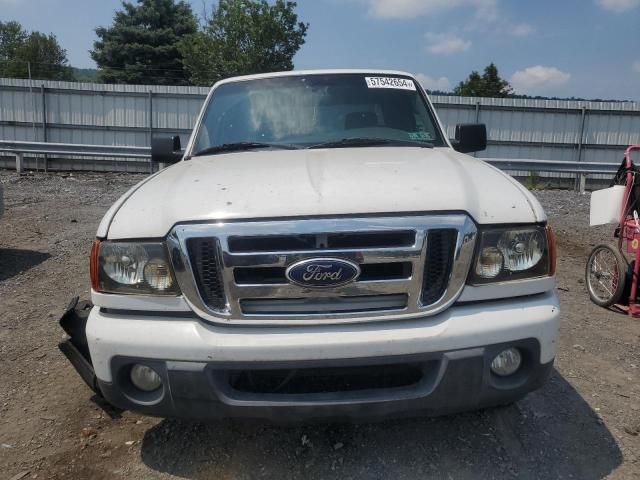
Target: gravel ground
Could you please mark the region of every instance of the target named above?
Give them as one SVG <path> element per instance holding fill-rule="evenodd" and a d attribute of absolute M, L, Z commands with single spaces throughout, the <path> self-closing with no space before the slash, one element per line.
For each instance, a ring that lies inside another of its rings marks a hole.
<path fill-rule="evenodd" d="M 591 229 L 587 227 L 589 196 L 563 191 L 537 191 L 557 234 L 559 246 L 558 287 L 562 305 L 562 325 L 556 369 L 549 384 L 513 406 L 441 418 L 406 420 L 375 424 L 281 427 L 264 424 L 227 422 L 203 423 L 156 419 L 110 409 L 93 396 L 56 348 L 61 332 L 56 322 L 72 295 L 88 296 L 87 255 L 100 217 L 119 195 L 143 177 L 131 175 L 99 174 L 17 176 L 10 172 L 0 172 L 0 181 L 5 189 L 6 213 L 0 221 L 0 477 L 10 479 L 32 478 L 155 479 L 352 478 L 384 479 L 451 478 L 573 478 L 577 479 L 640 478 L 640 322 L 590 304 L 582 279 L 585 262 L 592 245 L 611 239 L 611 228 Z"/>

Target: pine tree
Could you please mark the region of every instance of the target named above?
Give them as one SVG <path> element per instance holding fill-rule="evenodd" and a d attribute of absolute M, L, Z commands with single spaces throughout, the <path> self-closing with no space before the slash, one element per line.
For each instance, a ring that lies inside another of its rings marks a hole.
<path fill-rule="evenodd" d="M 485 69 L 482 78 L 483 92 L 482 96 L 489 97 L 508 97 L 513 91 L 508 81 L 502 79 L 499 75 L 497 67 L 494 63 L 490 63 Z"/>
<path fill-rule="evenodd" d="M 184 1 L 166 0 L 137 0 L 137 5 L 123 1 L 121 11 L 116 12 L 112 25 L 108 28 L 100 27 L 96 29 L 99 40 L 94 43 L 94 49 L 89 53 L 98 66 L 100 78 L 107 83 L 154 84 L 167 84 L 180 85 L 189 83 L 187 73 L 183 67 L 182 57 L 177 47 L 178 41 L 197 32 L 197 20 L 189 4 Z"/>

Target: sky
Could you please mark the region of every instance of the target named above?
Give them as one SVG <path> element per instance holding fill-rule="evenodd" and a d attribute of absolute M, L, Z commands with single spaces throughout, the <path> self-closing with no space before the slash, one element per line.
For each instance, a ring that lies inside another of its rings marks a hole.
<path fill-rule="evenodd" d="M 502 77 L 510 81 L 516 93 L 549 96 L 640 100 L 640 0 L 298 0 L 298 12 L 300 19 L 311 24 L 306 43 L 295 57 L 296 69 L 331 68 L 378 68 L 404 70 L 414 73 L 428 89 L 450 90 L 473 70 L 481 71 L 490 61 L 496 64 Z M 26 29 L 54 33 L 66 51 L 71 65 L 82 68 L 95 67 L 88 52 L 96 38 L 94 30 L 98 26 L 109 26 L 115 10 L 120 7 L 120 0 L 0 0 L 0 21 L 18 20 Z M 203 0 L 190 0 L 197 15 L 203 12 Z M 204 0 L 209 9 L 214 0 Z"/>

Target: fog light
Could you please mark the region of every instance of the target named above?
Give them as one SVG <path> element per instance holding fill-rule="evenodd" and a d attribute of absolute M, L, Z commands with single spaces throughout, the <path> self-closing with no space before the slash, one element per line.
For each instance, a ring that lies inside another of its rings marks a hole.
<path fill-rule="evenodd" d="M 514 374 L 519 368 L 522 362 L 522 357 L 520 351 L 515 348 L 509 348 L 499 353 L 493 360 L 491 364 L 491 371 L 498 376 L 508 376 Z"/>
<path fill-rule="evenodd" d="M 161 386 L 162 382 L 161 377 L 151 368 L 144 365 L 136 364 L 131 369 L 130 374 L 130 378 L 134 386 L 143 391 L 150 392 L 157 390 Z"/>

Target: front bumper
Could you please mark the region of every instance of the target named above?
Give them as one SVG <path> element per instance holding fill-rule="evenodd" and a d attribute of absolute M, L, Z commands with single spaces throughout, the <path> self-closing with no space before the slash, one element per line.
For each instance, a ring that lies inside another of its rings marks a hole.
<path fill-rule="evenodd" d="M 553 361 L 543 364 L 538 363 L 539 345 L 533 338 L 520 341 L 462 350 L 390 358 L 350 359 L 328 361 L 231 364 L 162 361 L 127 357 L 113 358 L 114 382 L 98 381 L 99 387 L 107 401 L 120 408 L 137 411 L 151 416 L 213 419 L 229 417 L 240 418 L 257 418 L 277 422 L 295 422 L 313 420 L 345 421 L 419 415 L 434 416 L 510 403 L 543 385 L 552 371 Z M 304 376 L 306 371 L 319 376 L 338 378 L 369 369 L 383 370 L 395 367 L 397 372 L 403 371 L 405 366 L 413 366 L 419 373 L 413 383 L 397 386 L 400 382 L 388 381 L 396 386 L 379 387 L 385 380 L 376 379 L 378 386 L 347 391 L 302 393 L 298 389 L 305 381 L 297 382 L 293 389 L 277 388 L 267 391 L 258 384 L 253 392 L 246 385 L 238 388 L 240 372 L 282 372 L 281 378 L 287 376 L 292 379 L 291 374 Z M 513 377 L 501 378 L 490 373 L 489 365 L 497 353 L 510 346 L 518 346 L 525 358 L 523 367 Z M 151 394 L 142 394 L 133 387 L 128 377 L 130 365 L 140 363 L 153 367 L 163 380 L 163 387 Z"/>
<path fill-rule="evenodd" d="M 457 305 L 438 315 L 414 320 L 346 325 L 271 327 L 225 327 L 168 314 L 138 315 L 93 308 L 87 322 L 86 335 L 99 390 L 112 405 L 157 416 L 201 418 L 248 417 L 278 420 L 367 418 L 413 414 L 435 415 L 512 402 L 542 385 L 553 367 L 560 309 L 554 292 L 539 295 L 489 302 Z M 288 392 L 292 378 L 304 377 L 307 372 L 357 380 L 379 369 L 400 372 L 411 371 L 414 377 L 403 383 L 374 382 L 357 388 L 305 390 L 303 386 Z M 524 365 L 513 377 L 499 378 L 490 373 L 489 365 L 498 351 L 516 345 L 524 354 Z M 131 385 L 128 373 L 133 363 L 143 363 L 155 369 L 163 379 L 163 387 L 152 394 L 142 394 Z M 251 374 L 257 377 L 275 372 L 282 377 L 284 384 L 261 389 L 239 385 L 238 378 Z"/>

